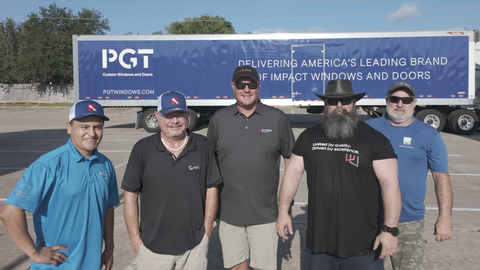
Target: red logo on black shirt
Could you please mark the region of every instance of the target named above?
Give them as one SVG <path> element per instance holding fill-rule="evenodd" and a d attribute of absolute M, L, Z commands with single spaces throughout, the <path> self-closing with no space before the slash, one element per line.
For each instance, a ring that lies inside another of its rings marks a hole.
<path fill-rule="evenodd" d="M 358 167 L 359 161 L 359 157 L 358 155 L 350 154 L 347 153 L 345 158 L 345 162 L 346 161 L 355 166 Z"/>

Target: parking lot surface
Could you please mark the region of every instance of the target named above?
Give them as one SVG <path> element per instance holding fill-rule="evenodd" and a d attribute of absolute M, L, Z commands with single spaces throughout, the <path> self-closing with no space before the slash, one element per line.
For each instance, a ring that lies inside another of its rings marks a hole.
<path fill-rule="evenodd" d="M 467 137 L 442 132 L 449 154 L 449 167 L 454 196 L 453 223 L 453 239 L 443 243 L 436 243 L 433 233 L 434 223 L 438 214 L 435 193 L 433 187 L 433 180 L 429 174 L 428 189 L 425 203 L 427 207 L 425 233 L 428 243 L 426 247 L 423 270 L 479 269 L 480 257 L 480 131 Z M 69 107 L 44 107 L 32 106 L 22 107 L 0 106 L 0 207 L 4 205 L 5 200 L 27 167 L 41 155 L 64 144 L 69 138 L 66 129 Z M 115 167 L 119 186 L 120 187 L 131 150 L 135 142 L 142 138 L 151 135 L 143 130 L 134 130 L 135 113 L 139 108 L 105 108 L 106 115 L 112 120 L 106 122 L 103 140 L 99 147 L 100 151 L 111 159 Z M 278 262 L 279 269 L 304 269 L 303 261 L 305 245 L 307 188 L 304 174 L 297 193 L 293 210 L 294 234 L 288 241 L 279 241 Z M 123 216 L 123 204 L 115 209 L 115 240 L 114 269 L 135 269 L 135 255 L 130 243 Z M 6 233 L 4 224 L 0 222 L 0 269 L 29 269 L 29 259 L 15 246 Z M 307 114 L 304 109 L 287 107 L 282 109 L 287 114 L 296 137 L 306 128 L 320 122 L 320 116 Z M 209 269 L 223 269 L 220 245 L 218 238 L 218 230 L 214 229 L 209 246 Z M 34 237 L 31 215 L 27 214 L 31 235 Z M 205 135 L 208 128 L 204 126 L 194 132 Z M 123 190 L 119 189 L 120 201 L 123 202 Z"/>

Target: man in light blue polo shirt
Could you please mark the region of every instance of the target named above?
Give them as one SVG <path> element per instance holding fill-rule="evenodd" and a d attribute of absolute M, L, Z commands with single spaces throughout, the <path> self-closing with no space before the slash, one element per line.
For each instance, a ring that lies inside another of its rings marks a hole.
<path fill-rule="evenodd" d="M 398 252 L 386 260 L 386 265 L 390 260 L 393 270 L 404 269 L 410 269 L 414 270 L 422 268 L 424 250 L 427 242 L 424 236 L 425 212 L 425 198 L 427 190 L 427 174 L 430 169 L 433 178 L 439 211 L 438 217 L 434 227 L 435 240 L 442 242 L 449 240 L 452 236 L 452 208 L 453 196 L 448 169 L 448 152 L 440 133 L 430 126 L 420 121 L 413 116 L 416 105 L 415 90 L 411 84 L 405 81 L 400 81 L 391 85 L 387 93 L 386 101 L 387 115 L 383 117 L 373 118 L 365 122 L 385 135 L 390 141 L 398 158 L 398 176 L 402 199 L 402 209 L 399 221 Z"/>
<path fill-rule="evenodd" d="M 114 213 L 113 207 L 119 204 L 116 176 L 113 165 L 109 159 L 96 150 L 102 138 L 104 121 L 110 119 L 105 116 L 101 105 L 93 101 L 80 101 L 73 105 L 70 111 L 66 132 L 72 136 L 66 144 L 42 156 L 29 166 L 11 193 L 0 212 L 0 216 L 11 239 L 32 260 L 31 269 L 99 269 L 102 265 L 111 270 L 113 263 L 113 235 Z M 37 238 L 34 244 L 28 230 L 25 211 L 33 212 L 34 227 Z M 105 247 L 102 254 L 102 246 L 105 242 Z"/>

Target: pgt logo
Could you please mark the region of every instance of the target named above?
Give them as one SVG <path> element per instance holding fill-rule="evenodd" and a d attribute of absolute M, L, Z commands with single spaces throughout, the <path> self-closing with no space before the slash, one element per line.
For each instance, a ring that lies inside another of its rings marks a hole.
<path fill-rule="evenodd" d="M 134 54 L 143 55 L 143 68 L 149 68 L 148 55 L 153 54 L 154 50 L 152 49 L 139 49 L 136 51 L 133 49 L 128 48 L 121 51 L 119 55 L 114 49 L 102 49 L 102 68 L 107 68 L 108 64 L 114 62 L 118 60 L 121 66 L 127 69 L 130 69 L 137 66 L 137 57 L 132 57 L 128 58 L 125 54 L 136 55 Z M 125 56 L 127 59 L 128 63 L 125 62 Z"/>

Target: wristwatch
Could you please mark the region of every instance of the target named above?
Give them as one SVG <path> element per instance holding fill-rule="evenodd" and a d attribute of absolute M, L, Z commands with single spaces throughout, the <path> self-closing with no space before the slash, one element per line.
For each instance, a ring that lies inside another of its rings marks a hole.
<path fill-rule="evenodd" d="M 397 237 L 399 233 L 399 229 L 396 227 L 389 227 L 385 225 L 383 225 L 382 230 L 382 231 L 387 232 L 391 234 L 395 237 Z"/>

